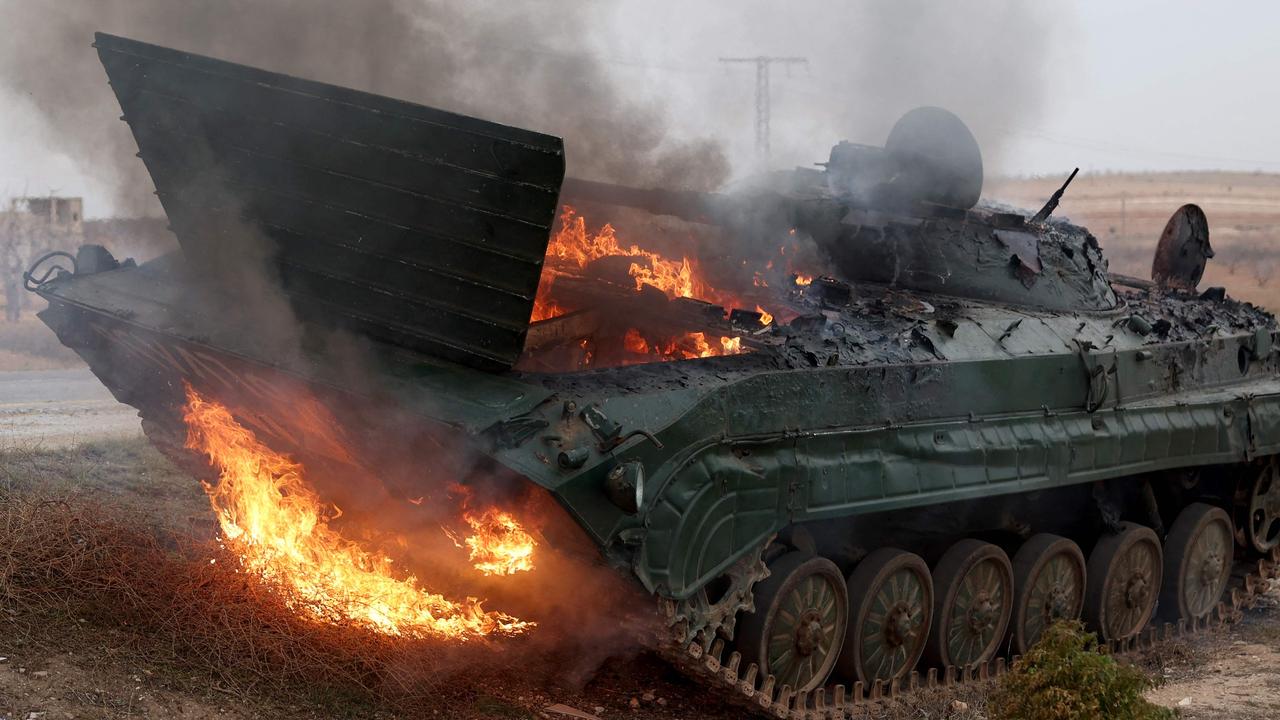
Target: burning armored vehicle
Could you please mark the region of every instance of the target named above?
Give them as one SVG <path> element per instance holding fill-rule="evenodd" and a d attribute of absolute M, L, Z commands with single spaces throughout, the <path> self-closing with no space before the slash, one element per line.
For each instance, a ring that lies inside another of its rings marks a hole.
<path fill-rule="evenodd" d="M 391 437 L 471 459 L 458 483 L 492 476 L 555 501 L 605 558 L 657 600 L 669 656 L 729 694 L 781 716 L 842 712 L 847 703 L 941 677 L 986 675 L 1029 647 L 1052 619 L 1081 616 L 1107 641 L 1130 644 L 1158 618 L 1196 624 L 1221 613 L 1234 564 L 1280 545 L 1280 390 L 1273 316 L 1197 284 L 1211 251 L 1205 215 L 1192 205 L 1176 211 L 1159 243 L 1152 281 L 1113 276 L 1093 235 L 1051 215 L 1060 193 L 1035 215 L 980 202 L 983 162 L 976 142 L 957 117 L 933 107 L 907 113 L 881 147 L 840 143 L 822 168 L 772 174 L 724 194 L 633 188 L 565 178 L 563 143 L 552 136 L 100 34 L 95 44 L 182 250 L 139 266 L 92 246 L 38 263 L 27 283 L 50 304 L 41 316 L 121 400 L 138 408 L 151 439 L 178 458 L 186 455 L 193 398 L 214 398 L 267 445 L 310 466 L 377 459 Z M 421 466 L 389 478 L 410 499 L 430 491 Z M 277 308 L 299 321 L 295 338 L 260 332 Z M 360 339 L 359 375 L 332 337 Z"/>

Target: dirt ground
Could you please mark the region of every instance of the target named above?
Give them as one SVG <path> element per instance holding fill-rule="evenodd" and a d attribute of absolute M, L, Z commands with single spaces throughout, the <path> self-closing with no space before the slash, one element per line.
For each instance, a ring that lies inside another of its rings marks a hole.
<path fill-rule="evenodd" d="M 59 369 L 82 367 L 82 363 L 75 353 L 61 344 L 53 333 L 39 320 L 34 311 L 44 306 L 44 301 L 32 296 L 34 308 L 23 311 L 19 322 L 0 322 L 0 371 L 15 371 Z"/>
<path fill-rule="evenodd" d="M 1181 717 L 1190 720 L 1272 720 L 1280 716 L 1280 618 L 1277 612 L 1277 589 L 1273 588 L 1266 608 L 1248 613 L 1243 621 L 1227 630 L 1179 647 L 1167 649 L 1162 653 L 1169 660 L 1151 669 L 1164 683 L 1148 695 L 1148 699 L 1158 704 L 1179 710 Z"/>
<path fill-rule="evenodd" d="M 107 437 L 137 437 L 142 432 L 136 410 L 118 402 L 86 367 L 62 369 L 0 371 L 0 440 L 10 445 L 57 447 L 73 445 L 82 441 Z"/>

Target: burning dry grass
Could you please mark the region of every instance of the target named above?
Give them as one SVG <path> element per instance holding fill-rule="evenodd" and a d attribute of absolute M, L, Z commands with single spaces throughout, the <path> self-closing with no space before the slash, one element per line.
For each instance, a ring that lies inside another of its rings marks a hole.
<path fill-rule="evenodd" d="M 0 488 L 0 637 L 38 636 L 48 641 L 48 626 L 80 622 L 128 634 L 136 661 L 165 666 L 211 679 L 217 687 L 235 694 L 269 697 L 278 702 L 315 701 L 319 687 L 328 696 L 344 696 L 401 708 L 440 703 L 455 669 L 466 667 L 472 676 L 492 658 L 491 650 L 479 643 L 461 647 L 379 634 L 356 624 L 313 622 L 292 608 L 296 600 L 236 569 L 236 559 L 216 544 L 148 527 L 120 508 L 69 496 L 59 498 Z"/>
<path fill-rule="evenodd" d="M 278 587 L 290 608 L 324 622 L 339 625 L 354 624 L 382 634 L 466 640 L 491 634 L 518 634 L 532 625 L 501 612 L 485 610 L 477 599 L 458 601 L 424 590 L 415 578 L 397 576 L 391 557 L 362 548 L 329 525 L 342 512 L 323 501 L 307 482 L 303 465 L 269 448 L 235 420 L 228 409 L 188 388 L 188 402 L 183 411 L 188 427 L 187 448 L 206 455 L 219 472 L 219 483 L 204 485 L 219 519 L 225 546 L 234 551 L 234 567 Z M 524 569 L 531 569 L 534 542 L 509 515 L 493 508 L 478 516 L 465 516 L 477 532 L 465 540 L 484 575 L 504 568 L 514 549 Z"/>

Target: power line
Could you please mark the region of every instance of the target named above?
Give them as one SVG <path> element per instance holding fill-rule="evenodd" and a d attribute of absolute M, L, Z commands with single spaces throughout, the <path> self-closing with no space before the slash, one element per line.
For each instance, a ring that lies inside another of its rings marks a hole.
<path fill-rule="evenodd" d="M 1256 167 L 1280 167 L 1280 160 L 1221 156 L 1128 146 L 1105 139 L 1071 136 L 1032 127 L 1006 127 L 988 128 L 1000 135 L 1068 147 L 1134 156 L 1156 157 Z M 531 45 L 489 49 L 529 56 L 546 56 L 587 63 L 594 63 L 649 72 L 709 76 L 713 73 L 690 64 L 674 64 L 646 58 L 584 52 L 567 52 Z M 770 112 L 769 79 L 767 67 L 762 73 L 757 63 L 757 111 L 756 144 L 763 160 L 768 158 L 770 148 L 769 137 Z M 831 80 L 821 76 L 809 76 L 809 83 L 818 85 L 818 90 L 797 88 L 791 92 L 818 100 L 825 104 L 830 102 L 834 94 L 826 88 L 833 88 Z M 756 63 L 762 60 L 807 64 L 807 58 L 747 58 L 721 58 L 721 62 Z M 894 103 L 895 99 L 862 91 L 864 96 L 882 103 Z"/>
<path fill-rule="evenodd" d="M 757 155 L 761 162 L 767 162 L 770 154 L 770 69 L 773 64 L 782 64 L 789 69 L 794 65 L 807 65 L 808 59 L 803 57 L 758 56 L 745 58 L 719 58 L 720 63 L 750 63 L 756 66 L 756 108 L 755 127 Z"/>

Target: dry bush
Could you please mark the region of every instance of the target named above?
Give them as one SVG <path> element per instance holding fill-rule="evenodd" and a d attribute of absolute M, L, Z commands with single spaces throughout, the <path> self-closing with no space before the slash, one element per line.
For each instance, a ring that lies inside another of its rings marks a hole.
<path fill-rule="evenodd" d="M 1138 668 L 1121 662 L 1100 649 L 1096 635 L 1086 632 L 1079 621 L 1058 621 L 1049 627 L 1036 645 L 1013 666 L 1012 671 L 1004 676 L 989 701 L 988 710 L 993 720 L 1094 720 L 1099 717 L 1114 720 L 1173 720 L 1175 712 L 1148 702 L 1143 695 L 1155 683 Z"/>
<path fill-rule="evenodd" d="M 315 622 L 289 608 L 287 596 L 236 570 L 235 559 L 219 546 L 157 531 L 130 520 L 131 514 L 79 499 L 47 499 L 0 489 L 0 611 L 0 632 L 51 634 L 46 625 L 83 620 L 95 627 L 121 629 L 137 645 L 129 648 L 140 661 L 194 673 L 235 694 L 285 703 L 359 699 L 399 709 L 437 706 L 463 691 L 447 681 L 463 667 L 474 679 L 477 667 L 492 666 L 493 652 L 483 641 L 442 648 L 441 643 L 385 636 L 360 627 Z"/>

